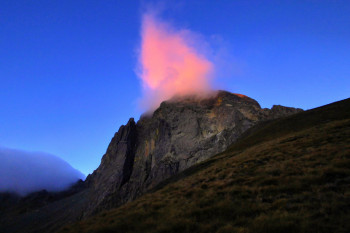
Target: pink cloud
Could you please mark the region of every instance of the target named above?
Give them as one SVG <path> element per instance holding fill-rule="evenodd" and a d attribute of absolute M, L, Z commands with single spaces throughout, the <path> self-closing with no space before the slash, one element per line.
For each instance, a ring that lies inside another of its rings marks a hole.
<path fill-rule="evenodd" d="M 141 103 L 143 108 L 150 110 L 156 109 L 162 101 L 166 100 L 176 95 L 203 95 L 207 93 L 212 89 L 210 83 L 214 69 L 213 63 L 206 58 L 203 54 L 200 54 L 196 48 L 195 43 L 200 43 L 190 31 L 186 30 L 177 30 L 167 23 L 161 21 L 153 14 L 148 13 L 143 15 L 141 35 L 142 37 L 140 54 L 139 55 L 140 71 L 138 75 L 141 78 L 144 95 Z"/>

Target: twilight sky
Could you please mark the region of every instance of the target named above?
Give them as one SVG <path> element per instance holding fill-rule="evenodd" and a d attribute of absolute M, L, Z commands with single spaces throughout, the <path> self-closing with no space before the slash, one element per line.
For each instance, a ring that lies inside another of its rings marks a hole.
<path fill-rule="evenodd" d="M 146 12 L 156 12 L 158 21 L 176 35 L 190 34 L 197 48 L 204 57 L 214 64 L 215 74 L 212 80 L 214 87 L 249 96 L 255 99 L 265 108 L 277 104 L 308 109 L 350 97 L 350 1 L 323 0 L 249 1 L 244 0 L 230 1 L 197 0 L 164 1 L 160 4 L 153 4 L 148 1 L 78 0 L 73 1 L 7 0 L 0 2 L 0 146 L 28 151 L 41 151 L 56 155 L 87 175 L 97 168 L 110 140 L 121 124 L 125 124 L 130 117 L 138 118 L 144 110 L 141 99 L 145 97 L 144 83 L 140 78 L 139 69 L 142 21 Z"/>

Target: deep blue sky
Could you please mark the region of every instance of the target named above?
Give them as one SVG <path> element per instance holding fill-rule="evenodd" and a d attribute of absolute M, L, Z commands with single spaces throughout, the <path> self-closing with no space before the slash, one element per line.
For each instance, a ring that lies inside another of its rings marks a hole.
<path fill-rule="evenodd" d="M 136 53 L 140 40 L 141 11 L 148 1 L 77 1 L 2 0 L 0 7 L 0 146 L 35 151 L 42 151 L 57 155 L 85 174 L 91 173 L 98 165 L 114 132 L 131 117 L 138 119 L 141 112 L 137 106 L 137 101 L 142 95 L 140 82 L 135 73 L 137 58 Z M 274 103 L 308 109 L 350 97 L 350 1 L 245 1 L 226 1 L 198 0 L 192 1 L 169 1 L 162 5 L 162 18 L 177 27 L 189 29 L 201 35 L 215 50 L 220 49 L 220 63 L 217 84 L 230 91 L 247 95 L 259 101 L 262 107 L 271 107 Z"/>

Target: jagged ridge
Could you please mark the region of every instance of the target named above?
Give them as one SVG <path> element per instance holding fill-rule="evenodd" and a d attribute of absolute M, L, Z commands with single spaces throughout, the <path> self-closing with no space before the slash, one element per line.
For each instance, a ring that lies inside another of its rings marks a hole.
<path fill-rule="evenodd" d="M 281 232 L 348 232 L 350 228 L 350 137 L 350 98 L 285 118 L 261 123 L 253 127 L 226 151 L 190 168 L 166 181 L 159 189 L 122 206 L 64 228 L 61 232 L 162 232 L 237 232 L 258 233 Z"/>
<path fill-rule="evenodd" d="M 256 101 L 246 96 L 223 91 L 219 91 L 215 95 L 203 99 L 193 96 L 177 97 L 165 102 L 151 115 L 144 115 L 136 124 L 132 117 L 127 124 L 120 127 L 112 139 L 105 154 L 102 158 L 100 166 L 91 174 L 81 186 L 82 190 L 77 193 L 67 191 L 68 195 L 53 201 L 38 200 L 38 205 L 33 206 L 30 200 L 25 200 L 25 205 L 30 207 L 23 208 L 22 201 L 10 206 L 0 206 L 4 213 L 0 218 L 0 232 L 52 232 L 64 225 L 117 206 L 132 200 L 156 187 L 159 183 L 170 177 L 224 150 L 252 126 L 260 122 L 296 113 L 303 110 L 276 105 L 269 109 L 262 109 Z M 43 196 L 61 196 L 48 193 Z M 7 212 L 10 208 L 13 211 Z"/>
<path fill-rule="evenodd" d="M 120 128 L 111 141 L 106 153 L 101 160 L 101 165 L 87 178 L 87 182 L 91 188 L 90 200 L 89 205 L 84 214 L 86 216 L 90 215 L 99 211 L 118 206 L 139 196 L 164 180 L 191 166 L 225 150 L 231 144 L 243 133 L 258 122 L 292 114 L 302 111 L 301 109 L 290 108 L 281 106 L 274 106 L 270 109 L 262 109 L 258 102 L 244 95 L 234 94 L 224 91 L 218 91 L 214 96 L 203 99 L 199 99 L 194 96 L 178 97 L 162 103 L 152 116 L 143 115 L 136 125 L 134 119 L 130 119 L 128 123 Z"/>

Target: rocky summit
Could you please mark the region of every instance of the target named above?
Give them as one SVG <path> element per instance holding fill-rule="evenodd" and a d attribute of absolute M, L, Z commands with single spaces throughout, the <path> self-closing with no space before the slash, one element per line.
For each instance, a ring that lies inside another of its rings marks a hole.
<path fill-rule="evenodd" d="M 158 109 L 151 114 L 147 114 L 141 117 L 137 124 L 132 117 L 126 125 L 121 126 L 115 134 L 102 158 L 100 166 L 84 181 L 79 182 L 69 190 L 59 193 L 49 193 L 44 191 L 32 194 L 24 198 L 17 197 L 10 194 L 0 195 L 0 232 L 55 232 L 63 226 L 89 217 L 102 211 L 117 207 L 146 193 L 157 189 L 183 171 L 219 153 L 223 152 L 245 132 L 250 128 L 260 122 L 265 123 L 271 120 L 297 113 L 303 110 L 274 105 L 271 109 L 261 108 L 258 102 L 246 96 L 223 91 L 219 91 L 205 98 L 199 98 L 195 96 L 175 97 L 162 103 Z"/>
<path fill-rule="evenodd" d="M 87 217 L 100 211 L 115 207 L 132 200 L 158 185 L 160 182 L 189 167 L 223 151 L 236 140 L 248 129 L 259 122 L 290 115 L 302 111 L 301 109 L 292 108 L 275 105 L 270 109 L 262 108 L 257 101 L 244 95 L 231 93 L 224 91 L 219 91 L 209 97 L 200 99 L 194 96 L 179 97 L 163 102 L 157 110 L 151 115 L 144 115 L 136 124 L 132 117 L 126 125 L 121 126 L 112 139 L 105 154 L 103 155 L 100 166 L 85 180 L 89 191 L 87 204 L 82 216 Z"/>

